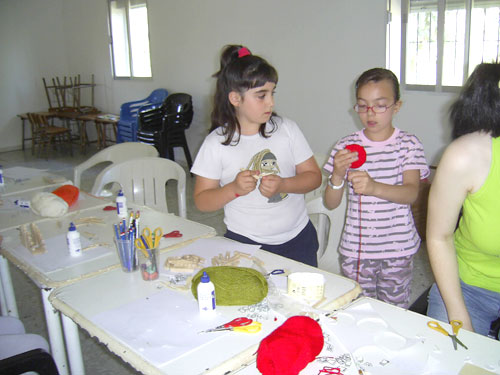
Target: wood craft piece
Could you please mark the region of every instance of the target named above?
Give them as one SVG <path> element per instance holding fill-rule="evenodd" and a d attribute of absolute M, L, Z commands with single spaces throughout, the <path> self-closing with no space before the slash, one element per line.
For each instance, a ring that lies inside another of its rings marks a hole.
<path fill-rule="evenodd" d="M 251 260 L 252 258 L 253 257 L 248 254 L 237 251 L 235 251 L 233 256 L 231 256 L 229 251 L 224 254 L 226 255 L 220 254 L 212 258 L 211 262 L 213 267 L 214 266 L 238 266 L 241 259 L 247 259 Z"/>
<path fill-rule="evenodd" d="M 164 267 L 172 272 L 191 273 L 200 268 L 204 266 L 205 262 L 205 259 L 196 255 L 190 254 L 185 255 L 178 257 L 179 256 L 173 257 L 168 257 L 165 262 Z"/>
<path fill-rule="evenodd" d="M 102 218 L 94 217 L 87 217 L 85 218 L 80 218 L 75 220 L 74 223 L 76 227 L 85 225 L 96 224 L 100 224 L 104 225 L 105 223 L 103 219 Z"/>
<path fill-rule="evenodd" d="M 30 224 L 20 225 L 20 237 L 22 245 L 26 247 L 32 254 L 42 254 L 46 252 L 45 243 L 42 235 L 39 229 L 36 224 L 32 223 Z"/>

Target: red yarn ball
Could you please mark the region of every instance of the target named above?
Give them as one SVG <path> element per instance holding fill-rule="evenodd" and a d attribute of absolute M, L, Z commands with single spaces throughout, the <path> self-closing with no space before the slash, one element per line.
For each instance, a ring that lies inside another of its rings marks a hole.
<path fill-rule="evenodd" d="M 351 168 L 358 168 L 364 164 L 366 160 L 366 152 L 364 148 L 360 145 L 356 144 L 350 144 L 345 147 L 345 149 L 347 149 L 352 152 L 357 152 L 358 154 L 358 160 L 354 162 L 351 164 Z"/>

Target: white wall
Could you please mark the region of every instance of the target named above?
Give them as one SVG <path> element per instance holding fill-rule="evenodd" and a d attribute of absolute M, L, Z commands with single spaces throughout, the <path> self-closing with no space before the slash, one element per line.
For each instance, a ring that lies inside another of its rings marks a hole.
<path fill-rule="evenodd" d="M 153 80 L 112 80 L 107 33 L 106 0 L 1 0 L 0 5 L 0 135 L 0 151 L 19 148 L 21 135 L 20 123 L 15 114 L 48 108 L 41 78 L 81 74 L 84 81 L 93 73 L 98 86 L 96 90 L 96 104 L 101 110 L 118 113 L 121 103 L 147 96 L 154 88 L 163 87 L 172 92 L 187 92 L 193 96 L 195 115 L 193 123 L 187 134 L 192 153 L 196 152 L 207 131 L 214 80 L 211 76 L 218 68 L 218 55 L 223 45 L 231 43 L 245 44 L 255 53 L 263 56 L 277 68 L 280 78 L 276 95 L 276 112 L 298 122 L 316 153 L 326 153 L 338 138 L 358 129 L 360 125 L 350 109 L 354 103 L 353 83 L 363 70 L 377 66 L 385 66 L 385 1 L 361 0 L 261 0 L 245 1 L 223 0 L 148 0 L 153 74 Z M 450 99 L 446 95 L 404 92 L 405 106 L 394 124 L 419 135 L 431 160 L 438 154 L 447 138 L 442 119 L 443 108 Z"/>

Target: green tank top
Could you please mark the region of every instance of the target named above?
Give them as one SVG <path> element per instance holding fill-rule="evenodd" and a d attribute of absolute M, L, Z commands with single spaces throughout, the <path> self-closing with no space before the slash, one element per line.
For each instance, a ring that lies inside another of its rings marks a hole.
<path fill-rule="evenodd" d="M 454 239 L 458 262 L 460 278 L 467 284 L 498 292 L 500 292 L 500 137 L 492 138 L 492 158 L 490 170 L 487 178 L 482 187 L 473 194 L 468 194 L 463 205 L 463 215 L 459 223 L 459 227 L 455 233 Z"/>

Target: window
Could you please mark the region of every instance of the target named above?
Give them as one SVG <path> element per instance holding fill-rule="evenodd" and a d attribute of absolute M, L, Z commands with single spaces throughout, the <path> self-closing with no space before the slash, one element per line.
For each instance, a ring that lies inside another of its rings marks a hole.
<path fill-rule="evenodd" d="M 109 6 L 109 20 L 111 39 L 111 43 L 110 47 L 113 64 L 113 73 L 115 78 L 152 77 L 150 56 L 147 5 L 145 0 L 108 0 Z"/>
<path fill-rule="evenodd" d="M 500 0 L 403 0 L 402 9 L 402 30 L 403 50 L 401 56 L 401 81 L 411 88 L 424 87 L 442 89 L 461 86 L 479 63 L 499 61 L 500 55 Z"/>

